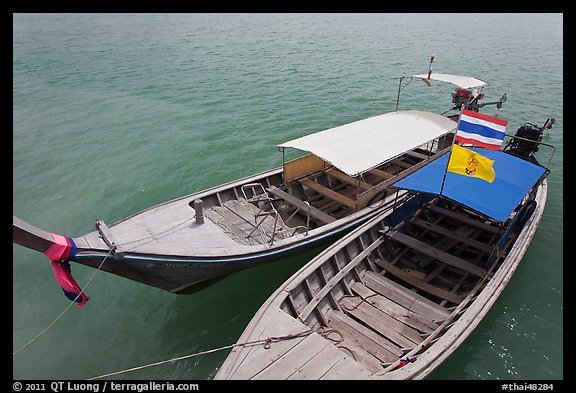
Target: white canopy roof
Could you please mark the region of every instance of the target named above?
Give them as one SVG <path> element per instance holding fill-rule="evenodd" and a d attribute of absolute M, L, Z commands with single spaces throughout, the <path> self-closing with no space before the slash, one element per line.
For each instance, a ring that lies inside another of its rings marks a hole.
<path fill-rule="evenodd" d="M 434 71 L 431 75 L 430 80 L 435 80 L 450 83 L 462 88 L 470 88 L 483 86 L 488 85 L 488 83 L 479 79 L 473 77 L 465 76 L 461 76 L 448 74 L 434 73 Z M 412 77 L 424 79 L 428 79 L 427 74 L 422 74 L 418 75 L 412 75 Z"/>
<path fill-rule="evenodd" d="M 387 113 L 340 126 L 289 141 L 277 146 L 283 148 L 288 147 L 310 152 L 333 165 L 350 176 L 354 176 L 371 169 L 390 159 L 455 129 L 457 124 L 453 121 L 436 113 L 416 110 L 408 110 Z"/>

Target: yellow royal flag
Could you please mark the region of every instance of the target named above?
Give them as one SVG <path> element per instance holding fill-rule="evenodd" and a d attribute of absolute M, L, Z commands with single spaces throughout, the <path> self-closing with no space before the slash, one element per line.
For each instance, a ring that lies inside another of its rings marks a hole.
<path fill-rule="evenodd" d="M 495 172 L 492 166 L 494 161 L 487 158 L 471 150 L 465 148 L 455 144 L 454 143 L 447 169 L 448 171 L 471 177 L 482 179 L 490 183 L 492 183 L 495 178 Z"/>

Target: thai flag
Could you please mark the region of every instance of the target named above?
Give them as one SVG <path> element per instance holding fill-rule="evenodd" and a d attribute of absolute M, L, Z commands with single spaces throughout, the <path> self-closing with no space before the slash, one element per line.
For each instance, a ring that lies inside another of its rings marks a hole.
<path fill-rule="evenodd" d="M 471 144 L 492 150 L 499 150 L 505 135 L 505 131 L 508 121 L 481 113 L 468 110 L 462 110 L 455 140 L 460 143 Z"/>

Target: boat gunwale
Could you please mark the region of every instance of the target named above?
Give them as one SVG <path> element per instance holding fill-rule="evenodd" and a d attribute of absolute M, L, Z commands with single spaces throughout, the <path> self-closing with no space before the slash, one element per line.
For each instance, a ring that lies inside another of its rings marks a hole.
<path fill-rule="evenodd" d="M 279 253 L 291 251 L 290 249 L 302 247 L 302 243 L 309 243 L 322 242 L 324 238 L 337 235 L 339 232 L 347 230 L 351 226 L 362 225 L 365 221 L 369 220 L 379 213 L 389 212 L 390 206 L 394 201 L 392 200 L 382 206 L 375 208 L 367 207 L 348 216 L 334 222 L 309 231 L 309 235 L 303 239 L 296 239 L 299 241 L 291 241 L 292 238 L 283 239 L 275 242 L 275 246 L 269 247 L 262 245 L 245 246 L 239 245 L 238 248 L 254 250 L 248 253 L 240 253 L 232 254 L 225 259 L 212 256 L 207 256 L 203 259 L 190 259 L 193 258 L 203 258 L 200 256 L 183 256 L 164 254 L 154 254 L 138 253 L 131 251 L 126 251 L 122 258 L 132 260 L 138 260 L 143 262 L 150 261 L 154 261 L 170 263 L 180 263 L 184 264 L 193 263 L 227 263 L 240 262 L 247 260 L 265 258 L 270 254 L 275 252 Z M 79 250 L 76 255 L 75 259 L 100 258 L 106 254 L 109 249 L 104 247 L 101 249 L 92 248 L 85 251 Z M 365 213 L 369 209 L 373 209 L 373 212 Z M 361 224 L 357 224 L 360 220 Z"/>

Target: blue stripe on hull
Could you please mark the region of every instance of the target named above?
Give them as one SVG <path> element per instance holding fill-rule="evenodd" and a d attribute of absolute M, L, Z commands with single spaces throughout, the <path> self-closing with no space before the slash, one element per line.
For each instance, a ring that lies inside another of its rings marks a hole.
<path fill-rule="evenodd" d="M 115 260 L 109 264 L 104 264 L 103 269 L 115 274 L 158 288 L 179 293 L 188 293 L 196 287 L 200 287 L 205 283 L 258 265 L 301 253 L 352 230 L 382 211 L 381 209 L 377 209 L 372 212 L 354 221 L 332 231 L 276 250 L 266 251 L 251 255 L 239 256 L 233 258 L 211 259 L 189 259 L 147 258 L 130 255 L 125 255 L 123 259 Z M 76 256 L 75 261 L 95 267 L 100 264 L 103 258 L 101 254 L 85 254 Z M 146 262 L 153 265 L 146 266 Z"/>

